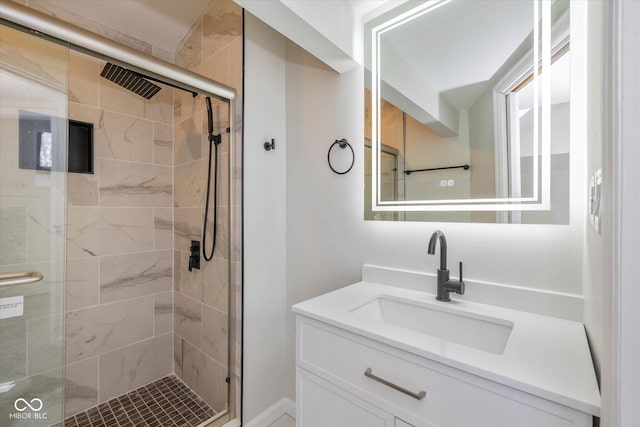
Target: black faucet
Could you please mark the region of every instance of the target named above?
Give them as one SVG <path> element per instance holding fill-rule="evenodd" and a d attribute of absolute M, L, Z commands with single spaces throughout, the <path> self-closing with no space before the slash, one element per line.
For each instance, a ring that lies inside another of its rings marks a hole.
<path fill-rule="evenodd" d="M 437 229 L 431 236 L 428 246 L 428 252 L 431 256 L 435 254 L 436 246 L 439 239 L 440 243 L 440 267 L 437 272 L 437 292 L 436 299 L 440 301 L 447 302 L 451 302 L 450 292 L 454 292 L 457 294 L 463 295 L 465 291 L 465 284 L 463 281 L 463 275 L 462 262 L 459 263 L 459 281 L 449 279 L 450 272 L 447 268 L 447 248 L 446 239 L 444 233 Z"/>

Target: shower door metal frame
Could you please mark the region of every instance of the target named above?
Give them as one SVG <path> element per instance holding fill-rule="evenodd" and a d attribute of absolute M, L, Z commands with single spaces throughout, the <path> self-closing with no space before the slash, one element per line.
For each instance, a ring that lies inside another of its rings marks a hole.
<path fill-rule="evenodd" d="M 51 39 L 68 44 L 70 48 L 117 64 L 132 70 L 175 85 L 189 92 L 195 92 L 229 102 L 235 101 L 237 94 L 236 90 L 225 85 L 202 76 L 150 55 L 56 18 L 21 5 L 9 0 L 0 0 L 0 19 L 3 23 L 31 33 L 37 36 Z"/>
<path fill-rule="evenodd" d="M 72 49 L 124 67 L 186 91 L 216 98 L 229 104 L 229 139 L 230 143 L 229 156 L 229 171 L 235 163 L 235 152 L 233 148 L 236 143 L 235 114 L 237 91 L 233 88 L 190 71 L 69 23 L 9 0 L 0 0 L 0 24 L 11 27 L 48 40 L 65 45 Z M 229 291 L 229 315 L 228 376 L 232 379 L 237 365 L 242 363 L 235 358 L 235 342 L 240 331 L 235 330 L 235 319 L 237 315 L 231 295 L 236 293 Z M 241 408 L 235 408 L 236 397 L 231 395 L 231 387 L 228 383 L 228 406 L 231 419 L 240 419 Z M 229 214 L 229 242 L 235 242 L 236 219 L 234 214 Z M 235 195 L 229 178 L 229 207 L 235 206 Z M 237 263 L 235 252 L 231 246 L 229 253 L 230 267 Z M 233 287 L 231 273 L 234 269 L 229 267 L 229 287 Z M 242 396 L 241 390 L 235 391 Z"/>

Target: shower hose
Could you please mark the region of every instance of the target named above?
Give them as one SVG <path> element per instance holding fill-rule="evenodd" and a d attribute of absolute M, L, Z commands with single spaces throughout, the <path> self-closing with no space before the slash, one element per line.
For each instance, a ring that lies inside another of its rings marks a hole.
<path fill-rule="evenodd" d="M 221 142 L 221 134 L 214 135 L 213 130 L 213 122 L 211 100 L 207 96 L 206 101 L 208 116 L 208 133 L 209 149 L 206 196 L 202 242 L 202 248 L 203 256 L 206 261 L 210 261 L 214 255 L 216 245 L 217 229 L 217 221 L 218 169 L 218 146 Z M 211 180 L 212 154 L 212 145 L 214 150 L 214 160 L 215 164 L 214 179 L 214 195 L 213 218 L 213 232 L 212 234 L 213 242 L 210 254 L 207 254 L 206 244 L 210 194 Z"/>

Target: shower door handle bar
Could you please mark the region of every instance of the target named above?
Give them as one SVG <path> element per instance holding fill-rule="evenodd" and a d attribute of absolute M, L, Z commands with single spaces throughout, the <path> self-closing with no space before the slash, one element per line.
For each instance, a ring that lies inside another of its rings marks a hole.
<path fill-rule="evenodd" d="M 372 372 L 372 368 L 367 368 L 364 373 L 365 376 L 385 385 L 396 390 L 405 394 L 417 400 L 422 400 L 426 396 L 426 392 L 424 390 L 417 393 L 415 393 L 407 389 L 375 375 Z"/>
<path fill-rule="evenodd" d="M 32 272 L 18 272 L 4 273 L 0 274 L 0 287 L 4 287 L 29 284 L 36 283 L 42 280 L 44 276 L 40 273 L 31 271 Z"/>

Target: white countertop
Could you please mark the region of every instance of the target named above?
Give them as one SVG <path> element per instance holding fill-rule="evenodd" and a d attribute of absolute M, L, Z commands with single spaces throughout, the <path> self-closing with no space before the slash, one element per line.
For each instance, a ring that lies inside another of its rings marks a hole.
<path fill-rule="evenodd" d="M 433 294 L 370 282 L 359 282 L 349 286 L 295 305 L 293 311 L 300 314 L 355 333 L 426 358 L 549 400 L 595 416 L 600 415 L 600 395 L 584 328 L 582 323 L 545 316 L 489 305 L 457 300 L 447 303 L 436 302 Z M 385 295 L 410 300 L 418 303 L 443 304 L 452 309 L 503 319 L 512 322 L 514 325 L 503 354 L 494 354 L 413 331 L 380 321 L 368 319 L 351 312 L 354 307 L 376 297 Z"/>

